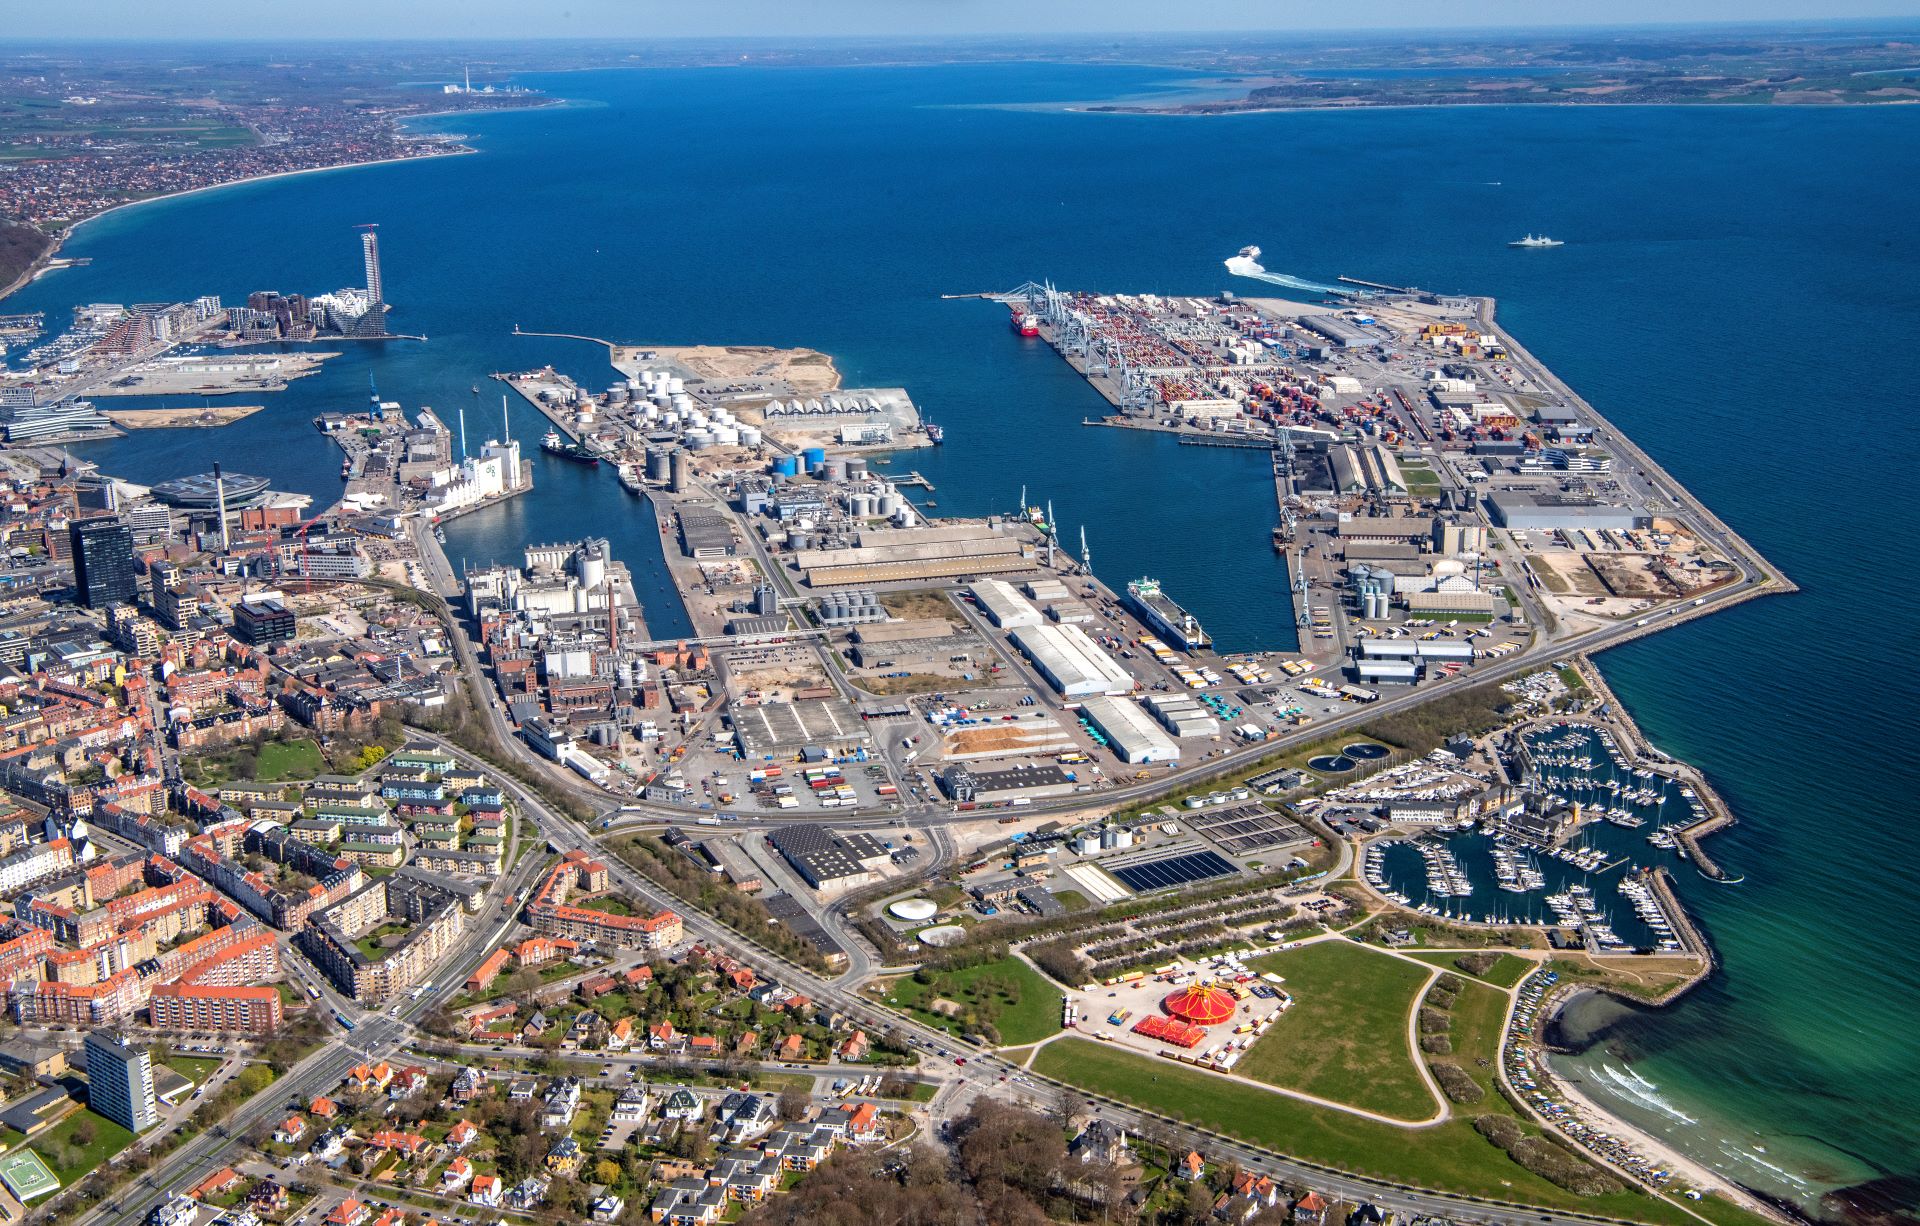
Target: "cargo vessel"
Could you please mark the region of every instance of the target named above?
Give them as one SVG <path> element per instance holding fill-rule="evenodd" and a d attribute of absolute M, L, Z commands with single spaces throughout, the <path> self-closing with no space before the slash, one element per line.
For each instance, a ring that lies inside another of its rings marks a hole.
<path fill-rule="evenodd" d="M 1194 652 L 1211 648 L 1212 642 L 1196 618 L 1164 594 L 1157 579 L 1143 578 L 1128 582 L 1126 589 L 1126 604 L 1138 614 L 1145 625 L 1183 651 Z"/>
<path fill-rule="evenodd" d="M 549 430 L 541 441 L 541 450 L 559 458 L 591 466 L 598 466 L 599 456 L 580 443 L 564 439 L 557 431 Z"/>
<path fill-rule="evenodd" d="M 924 425 L 929 441 L 935 444 L 941 444 L 944 440 L 944 428 L 938 424 L 928 421 Z"/>
<path fill-rule="evenodd" d="M 1026 337 L 1036 337 L 1040 335 L 1039 321 L 1038 316 L 1021 306 L 1015 305 L 1010 308 L 1010 326 L 1019 335 Z"/>

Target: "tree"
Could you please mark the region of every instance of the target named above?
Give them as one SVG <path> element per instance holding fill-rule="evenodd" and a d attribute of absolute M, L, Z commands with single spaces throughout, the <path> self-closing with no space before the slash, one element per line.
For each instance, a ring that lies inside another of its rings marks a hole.
<path fill-rule="evenodd" d="M 594 1170 L 595 1181 L 600 1184 L 610 1186 L 620 1181 L 623 1173 L 619 1163 L 611 1159 L 603 1159 L 596 1163 Z"/>
<path fill-rule="evenodd" d="M 780 1118 L 784 1121 L 797 1121 L 805 1115 L 811 1104 L 811 1096 L 803 1089 L 787 1089 L 779 1095 L 778 1108 Z"/>
<path fill-rule="evenodd" d="M 271 1085 L 276 1076 L 270 1067 L 260 1064 L 249 1064 L 238 1075 L 236 1080 L 244 1093 L 250 1097 Z"/>

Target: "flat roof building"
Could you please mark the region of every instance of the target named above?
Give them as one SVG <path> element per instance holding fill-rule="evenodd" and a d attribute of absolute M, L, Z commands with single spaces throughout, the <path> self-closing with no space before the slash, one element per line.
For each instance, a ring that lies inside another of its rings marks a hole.
<path fill-rule="evenodd" d="M 878 870 L 890 861 L 890 853 L 879 841 L 863 833 L 839 834 L 815 822 L 782 827 L 769 836 L 774 846 L 802 878 L 816 890 L 863 885 L 878 879 Z"/>
<path fill-rule="evenodd" d="M 87 1064 L 88 1104 L 92 1110 L 137 1134 L 158 1122 L 151 1058 L 146 1046 L 132 1041 L 110 1029 L 96 1028 L 88 1033 L 83 1045 Z"/>

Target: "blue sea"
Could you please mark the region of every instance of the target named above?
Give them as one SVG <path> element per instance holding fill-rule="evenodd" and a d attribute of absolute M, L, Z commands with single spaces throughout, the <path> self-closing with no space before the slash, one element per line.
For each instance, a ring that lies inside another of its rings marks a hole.
<path fill-rule="evenodd" d="M 598 387 L 614 379 L 596 346 L 512 336 L 513 325 L 635 342 L 806 345 L 832 353 L 850 384 L 903 385 L 948 432 L 947 446 L 901 460 L 934 480 L 941 512 L 967 515 L 1050 498 L 1070 541 L 1083 524 L 1095 567 L 1110 583 L 1152 573 L 1230 649 L 1292 646 L 1284 570 L 1267 545 L 1274 509 L 1263 457 L 1080 425 L 1104 404 L 1043 345 L 1010 335 L 1001 307 L 940 295 L 1009 289 L 1030 278 L 1108 291 L 1260 292 L 1225 275 L 1223 258 L 1256 243 L 1268 268 L 1316 279 L 1350 276 L 1495 296 L 1507 327 L 1723 515 L 1804 591 L 1751 604 L 1607 654 L 1599 663 L 1653 740 L 1708 772 L 1743 820 L 1712 849 L 1747 880 L 1729 888 L 1687 876 L 1681 887 L 1725 959 L 1722 973 L 1673 1009 L 1605 1017 L 1597 1046 L 1566 1063 L 1609 1103 L 1750 1184 L 1813 1205 L 1826 1190 L 1867 1183 L 1908 1204 L 1920 1169 L 1920 1070 L 1911 1039 L 1920 953 L 1908 927 L 1915 898 L 1916 616 L 1894 578 L 1920 532 L 1912 490 L 1920 455 L 1912 371 L 1920 327 L 1920 240 L 1911 197 L 1920 177 L 1920 108 L 1451 109 L 1191 118 L 1078 113 L 1053 103 L 1150 95 L 1185 79 L 1167 70 L 1031 66 L 607 71 L 528 78 L 568 106 L 425 122 L 469 135 L 479 154 L 244 185 L 118 212 L 83 227 L 66 251 L 93 263 L 47 276 L 8 303 L 63 318 L 74 303 L 331 289 L 357 279 L 356 223 L 379 222 L 395 328 L 432 339 L 357 347 L 244 422 L 220 431 L 149 432 L 88 449 L 108 470 L 146 482 L 225 463 L 327 501 L 338 493 L 338 454 L 308 424 L 313 413 L 381 397 L 467 416 L 475 437 L 497 428 L 500 388 L 487 374 L 551 363 Z M 474 562 L 513 557 L 527 541 L 606 533 L 636 574 L 656 634 L 686 628 L 659 566 L 657 525 L 611 476 L 541 459 L 535 495 L 453 524 L 451 550 Z M 1510 251 L 1505 242 L 1531 230 L 1567 241 L 1554 251 Z M 545 425 L 516 404 L 513 432 L 531 440 Z"/>

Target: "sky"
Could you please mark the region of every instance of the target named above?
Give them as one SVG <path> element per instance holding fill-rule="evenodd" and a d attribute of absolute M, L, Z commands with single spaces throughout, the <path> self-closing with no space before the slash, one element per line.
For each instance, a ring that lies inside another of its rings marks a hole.
<path fill-rule="evenodd" d="M 318 0 L 278 0 L 249 4 L 226 0 L 73 0 L 67 3 L 0 2 L 11 38 L 512 38 L 742 36 L 929 36 L 1020 34 L 1474 28 L 1708 22 L 1753 22 L 1920 16 L 1920 0 L 1597 0 L 1361 0 L 969 0 Z"/>

